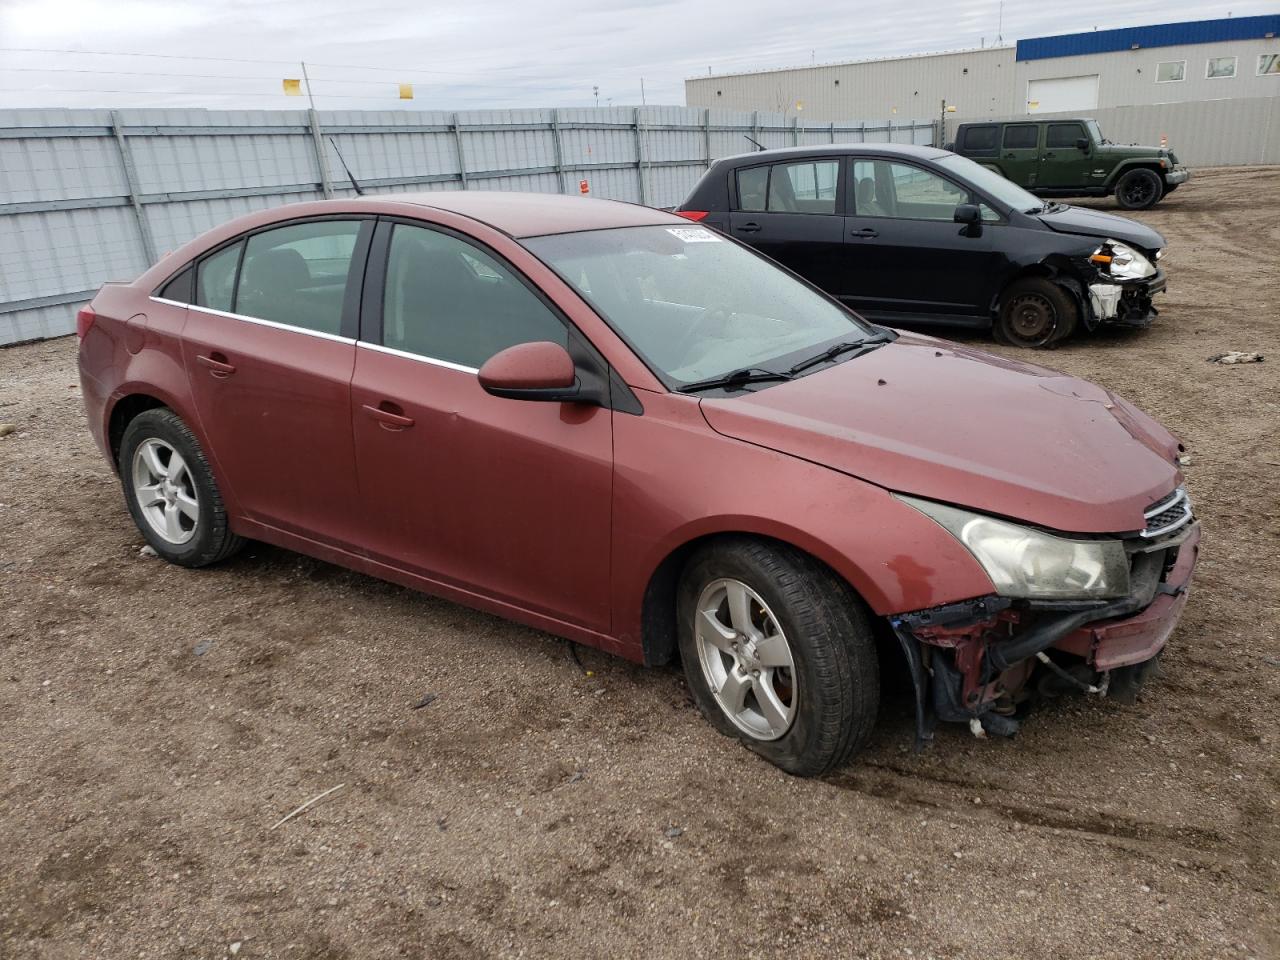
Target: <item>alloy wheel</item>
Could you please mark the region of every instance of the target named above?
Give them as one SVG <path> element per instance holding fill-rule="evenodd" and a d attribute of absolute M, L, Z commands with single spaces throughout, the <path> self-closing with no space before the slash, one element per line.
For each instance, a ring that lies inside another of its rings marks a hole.
<path fill-rule="evenodd" d="M 175 448 L 162 440 L 152 437 L 143 441 L 134 452 L 132 470 L 134 494 L 141 513 L 154 533 L 171 545 L 180 546 L 190 541 L 195 533 L 200 515 L 199 498 L 188 465 Z"/>
<path fill-rule="evenodd" d="M 696 605 L 694 634 L 703 675 L 718 705 L 735 726 L 757 740 L 775 740 L 785 735 L 793 723 L 799 698 L 793 654 L 781 626 L 761 596 L 741 581 L 723 578 L 712 581 L 703 590 Z"/>
<path fill-rule="evenodd" d="M 1127 184 L 1125 190 L 1125 202 L 1135 208 L 1140 208 L 1145 206 L 1150 202 L 1155 192 L 1155 188 L 1151 181 L 1143 177 L 1138 177 Z"/>

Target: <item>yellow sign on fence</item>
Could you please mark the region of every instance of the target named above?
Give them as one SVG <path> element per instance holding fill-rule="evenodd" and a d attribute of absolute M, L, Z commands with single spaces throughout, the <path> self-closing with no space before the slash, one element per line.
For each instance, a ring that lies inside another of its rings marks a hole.
<path fill-rule="evenodd" d="M 301 96 L 301 83 L 300 79 L 291 79 L 287 78 L 283 80 L 283 90 L 285 95 L 290 96 Z"/>

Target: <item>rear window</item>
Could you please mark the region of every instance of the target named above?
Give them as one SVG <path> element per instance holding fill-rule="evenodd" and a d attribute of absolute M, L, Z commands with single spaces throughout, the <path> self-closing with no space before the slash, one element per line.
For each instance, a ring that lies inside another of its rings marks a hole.
<path fill-rule="evenodd" d="M 1003 142 L 1003 147 L 1007 149 L 1032 148 L 1037 147 L 1038 137 L 1038 129 L 1036 125 L 1030 124 L 1007 126 L 1004 131 Z"/>
<path fill-rule="evenodd" d="M 997 125 L 969 126 L 964 130 L 960 146 L 965 153 L 982 155 L 996 153 L 999 130 Z"/>

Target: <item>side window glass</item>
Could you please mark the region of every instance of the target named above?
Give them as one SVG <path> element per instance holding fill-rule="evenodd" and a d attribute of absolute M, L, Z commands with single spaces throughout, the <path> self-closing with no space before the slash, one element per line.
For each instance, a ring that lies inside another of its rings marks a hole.
<path fill-rule="evenodd" d="M 764 211 L 766 207 L 766 194 L 769 172 L 769 167 L 761 166 L 740 170 L 737 175 L 739 204 L 739 209 L 743 211 Z"/>
<path fill-rule="evenodd" d="M 199 263 L 197 273 L 196 303 L 201 306 L 230 313 L 234 305 L 234 289 L 236 272 L 244 242 L 237 242 L 206 258 Z"/>
<path fill-rule="evenodd" d="M 1036 148 L 1038 141 L 1038 127 L 1030 124 L 1010 125 L 1004 129 L 1003 144 L 1004 149 L 1015 149 Z"/>
<path fill-rule="evenodd" d="M 769 178 L 767 210 L 771 212 L 786 212 L 830 215 L 835 213 L 836 189 L 839 167 L 839 160 L 825 161 L 808 161 L 774 165 Z"/>
<path fill-rule="evenodd" d="M 851 164 L 851 185 L 854 201 L 854 211 L 857 216 L 870 217 L 886 217 L 892 215 L 890 208 L 891 199 L 886 199 L 889 192 L 889 176 L 888 165 L 882 161 L 864 160 L 854 160 Z"/>
<path fill-rule="evenodd" d="M 1048 124 L 1046 134 L 1046 148 L 1074 148 L 1077 140 L 1086 137 L 1085 131 L 1082 125 L 1075 123 Z"/>
<path fill-rule="evenodd" d="M 550 341 L 567 346 L 567 329 L 563 322 L 501 263 L 477 247 L 446 234 L 423 228 L 399 224 L 394 227 L 389 248 L 383 316 L 383 345 L 396 349 L 477 369 L 499 351 L 525 342 Z"/>
<path fill-rule="evenodd" d="M 309 330 L 336 335 L 340 333 L 348 274 L 360 227 L 360 221 L 313 221 L 265 231 L 248 237 L 234 310 L 241 314 Z"/>
<path fill-rule="evenodd" d="M 912 165 L 894 162 L 888 164 L 891 172 L 895 214 L 899 218 L 952 221 L 956 206 L 968 201 L 968 192 L 947 180 L 921 168 Z"/>
<path fill-rule="evenodd" d="M 168 281 L 159 291 L 157 296 L 180 303 L 188 304 L 192 301 L 194 266 L 188 266 L 178 274 Z"/>
<path fill-rule="evenodd" d="M 1000 129 L 997 125 L 967 126 L 964 135 L 964 141 L 962 147 L 965 153 L 980 155 L 991 155 L 995 152 Z"/>

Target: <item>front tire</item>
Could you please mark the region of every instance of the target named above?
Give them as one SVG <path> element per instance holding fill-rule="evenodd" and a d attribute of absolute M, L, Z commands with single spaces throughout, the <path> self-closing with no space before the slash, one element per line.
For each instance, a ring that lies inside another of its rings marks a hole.
<path fill-rule="evenodd" d="M 685 567 L 677 598 L 680 649 L 688 684 L 702 713 L 721 733 L 737 739 L 785 771 L 800 776 L 820 775 L 841 765 L 866 744 L 875 722 L 879 701 L 879 671 L 875 645 L 860 601 L 847 585 L 822 564 L 787 546 L 743 538 L 720 540 L 696 553 Z"/>
<path fill-rule="evenodd" d="M 1144 168 L 1135 168 L 1125 173 L 1117 183 L 1115 193 L 1116 201 L 1121 208 L 1128 210 L 1148 209 L 1161 199 L 1165 191 L 1162 178 L 1152 170 Z"/>
<path fill-rule="evenodd" d="M 1068 338 L 1075 331 L 1078 321 L 1078 308 L 1068 293 L 1055 283 L 1043 277 L 1026 277 L 1010 284 L 1001 297 L 999 311 L 993 332 L 997 340 L 1015 346 L 1038 349 L 1051 347 Z"/>
<path fill-rule="evenodd" d="M 185 567 L 199 567 L 221 561 L 240 549 L 244 540 L 230 530 L 226 510 L 211 469 L 197 440 L 180 417 L 168 408 L 153 408 L 138 415 L 126 426 L 120 446 L 119 465 L 127 507 L 142 535 L 161 558 Z"/>

